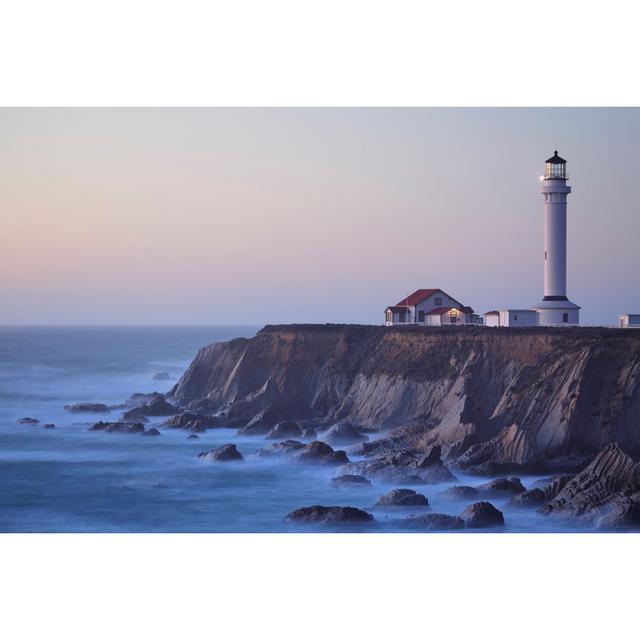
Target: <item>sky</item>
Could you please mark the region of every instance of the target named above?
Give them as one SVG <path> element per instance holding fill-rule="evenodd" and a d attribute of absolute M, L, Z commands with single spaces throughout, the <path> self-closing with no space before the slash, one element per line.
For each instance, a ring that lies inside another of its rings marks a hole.
<path fill-rule="evenodd" d="M 613 325 L 619 313 L 640 312 L 640 173 L 640 109 L 525 108 L 388 108 L 284 109 L 274 108 L 2 109 L 0 120 L 0 324 L 259 324 L 298 322 L 341 322 L 382 323 L 384 309 L 417 288 L 440 288 L 480 313 L 493 308 L 529 308 L 543 296 L 543 201 L 539 191 L 544 162 L 556 148 L 566 160 L 572 190 L 568 207 L 568 296 L 582 307 L 581 322 Z"/>

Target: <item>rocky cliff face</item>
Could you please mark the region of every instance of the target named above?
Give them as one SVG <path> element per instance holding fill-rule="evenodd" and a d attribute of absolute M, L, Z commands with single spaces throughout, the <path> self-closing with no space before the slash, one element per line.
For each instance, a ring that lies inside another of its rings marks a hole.
<path fill-rule="evenodd" d="M 225 414 L 226 419 L 249 420 L 262 410 L 273 409 L 287 419 L 317 419 L 327 424 L 343 419 L 371 429 L 394 428 L 383 441 L 382 446 L 422 451 L 439 444 L 444 458 L 464 468 L 490 471 L 512 467 L 524 469 L 546 468 L 558 460 L 558 468 L 579 459 L 581 465 L 609 442 L 616 442 L 634 457 L 640 452 L 640 331 L 585 328 L 534 328 L 528 329 L 385 327 L 345 325 L 291 325 L 264 327 L 255 338 L 214 344 L 201 350 L 171 394 L 176 401 L 193 409 Z"/>

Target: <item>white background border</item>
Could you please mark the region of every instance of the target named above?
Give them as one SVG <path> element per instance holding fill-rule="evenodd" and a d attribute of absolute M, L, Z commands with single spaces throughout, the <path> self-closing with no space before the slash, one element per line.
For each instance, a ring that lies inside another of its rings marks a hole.
<path fill-rule="evenodd" d="M 637 2 L 609 2 L 423 1 L 337 1 L 122 2 L 16 0 L 2 3 L 0 24 L 0 103 L 7 105 L 401 105 L 601 105 L 634 106 L 640 103 Z M 637 635 L 638 535 L 509 535 L 194 535 L 33 535 L 0 536 L 0 630 L 5 638 L 306 638 L 617 638 Z"/>

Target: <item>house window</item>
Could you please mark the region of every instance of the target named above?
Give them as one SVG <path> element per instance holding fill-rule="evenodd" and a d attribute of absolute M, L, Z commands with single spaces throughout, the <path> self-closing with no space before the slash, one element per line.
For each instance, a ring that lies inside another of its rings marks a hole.
<path fill-rule="evenodd" d="M 434 305 L 435 307 L 439 307 L 442 306 L 442 299 L 441 297 L 438 297 L 434 298 Z"/>
<path fill-rule="evenodd" d="M 568 323 L 569 321 L 569 314 L 567 313 L 563 313 L 563 320 L 562 318 L 563 323 Z"/>
<path fill-rule="evenodd" d="M 514 321 L 517 321 L 518 319 L 518 315 L 516 314 L 514 314 Z"/>
<path fill-rule="evenodd" d="M 418 314 L 418 320 L 420 323 L 424 323 L 425 319 L 425 312 L 423 311 L 419 311 Z"/>
<path fill-rule="evenodd" d="M 399 314 L 399 322 L 404 323 L 406 320 L 406 312 L 404 311 L 400 311 Z"/>
<path fill-rule="evenodd" d="M 387 311 L 386 314 L 386 321 L 389 323 L 391 323 L 393 319 L 392 317 L 392 313 L 391 311 Z"/>

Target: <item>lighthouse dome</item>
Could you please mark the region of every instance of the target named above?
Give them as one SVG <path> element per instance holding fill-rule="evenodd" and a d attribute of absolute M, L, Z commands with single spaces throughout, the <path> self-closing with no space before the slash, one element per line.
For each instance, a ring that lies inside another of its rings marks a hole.
<path fill-rule="evenodd" d="M 551 158 L 547 159 L 546 162 L 548 164 L 566 164 L 566 160 L 562 158 L 558 155 L 558 151 L 556 150 Z"/>

